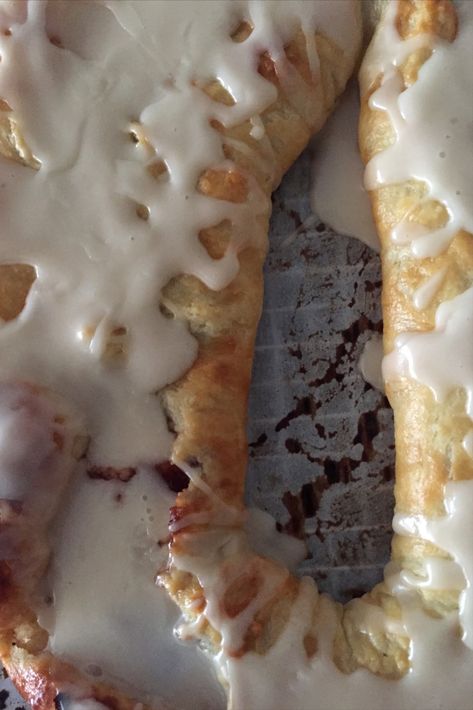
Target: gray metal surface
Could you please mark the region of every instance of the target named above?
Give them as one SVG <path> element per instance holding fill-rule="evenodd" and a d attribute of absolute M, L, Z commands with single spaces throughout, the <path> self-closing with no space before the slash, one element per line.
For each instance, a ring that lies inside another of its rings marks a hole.
<path fill-rule="evenodd" d="M 311 151 L 306 151 L 284 180 L 274 199 L 270 254 L 266 267 L 266 288 L 264 312 L 259 329 L 250 406 L 250 461 L 247 492 L 248 502 L 271 512 L 285 530 L 307 540 L 309 556 L 299 570 L 314 577 L 321 588 L 343 602 L 371 588 L 381 578 L 382 568 L 390 554 L 394 449 L 391 411 L 385 397 L 362 380 L 357 364 L 365 341 L 376 331 L 381 333 L 380 294 L 381 281 L 379 256 L 355 239 L 337 235 L 310 214 Z"/>
<path fill-rule="evenodd" d="M 321 589 L 344 601 L 367 590 L 381 578 L 382 567 L 388 558 L 391 535 L 393 458 L 392 416 L 385 397 L 363 381 L 356 364 L 364 344 L 374 331 L 381 331 L 379 256 L 356 240 L 336 235 L 312 216 L 309 202 L 310 180 L 310 155 L 308 150 L 297 162 L 274 197 L 270 255 L 267 263 L 265 306 L 259 330 L 250 403 L 250 461 L 247 491 L 247 502 L 270 512 L 286 531 L 306 540 L 310 557 L 301 564 L 301 573 L 313 575 Z M 23 704 L 7 680 L 0 680 L 0 710 L 12 710 Z"/>

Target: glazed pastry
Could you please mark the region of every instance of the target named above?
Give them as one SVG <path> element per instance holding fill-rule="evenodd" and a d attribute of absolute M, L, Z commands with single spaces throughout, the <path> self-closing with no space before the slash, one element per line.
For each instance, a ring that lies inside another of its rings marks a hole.
<path fill-rule="evenodd" d="M 383 371 L 396 417 L 397 473 L 394 555 L 385 572 L 385 580 L 370 593 L 342 607 L 318 593 L 309 579 L 298 583 L 281 569 L 263 565 L 231 531 L 230 514 L 214 501 L 214 530 L 185 528 L 186 509 L 179 508 L 174 524 L 173 559 L 175 566 L 198 577 L 205 602 L 194 611 L 190 603 L 186 614 L 202 627 L 209 623 L 219 632 L 213 642 L 221 652 L 220 663 L 230 689 L 231 707 L 374 710 L 382 706 L 391 710 L 423 708 L 470 708 L 472 704 L 472 560 L 471 403 L 472 358 L 469 331 L 471 320 L 471 132 L 471 56 L 473 21 L 471 4 L 459 4 L 457 12 L 450 1 L 390 1 L 361 69 L 362 110 L 360 136 L 363 158 L 367 163 L 366 180 L 382 244 L 386 357 Z M 185 575 L 182 587 L 169 585 L 178 598 L 189 579 Z M 214 554 L 208 565 L 208 549 Z M 173 569 L 171 579 L 180 579 Z"/>
<path fill-rule="evenodd" d="M 283 566 L 255 554 L 245 532 L 242 496 L 246 457 L 244 422 L 254 336 L 259 310 L 270 191 L 326 115 L 349 74 L 357 54 L 355 3 L 160 3 L 157 25 L 154 3 L 108 2 L 101 4 L 6 4 L 1 44 L 0 93 L 4 98 L 2 129 L 4 183 L 2 198 L 4 324 L 0 363 L 6 381 L 0 410 L 11 431 L 27 431 L 32 446 L 4 446 L 2 528 L 2 656 L 14 681 L 35 707 L 133 707 L 138 699 L 158 707 L 187 704 L 215 708 L 222 704 L 209 683 L 198 695 L 205 670 L 175 659 L 169 628 L 158 638 L 159 660 L 148 676 L 133 655 L 155 658 L 152 642 L 168 600 L 150 584 L 155 574 L 182 610 L 179 636 L 196 638 L 213 655 L 232 708 L 388 710 L 463 709 L 471 707 L 472 488 L 469 479 L 471 440 L 469 340 L 462 338 L 469 320 L 469 273 L 471 218 L 463 200 L 472 183 L 464 164 L 468 112 L 467 58 L 473 24 L 468 3 L 456 10 L 446 0 L 390 2 L 362 68 L 361 144 L 383 249 L 386 331 L 385 377 L 395 412 L 399 471 L 393 557 L 382 585 L 344 608 L 318 593 L 311 579 L 296 580 Z M 31 450 L 41 452 L 36 469 L 54 505 L 46 511 L 31 466 Z M 448 102 L 439 66 L 455 68 Z M 455 156 L 448 181 L 440 180 L 431 156 L 444 167 Z M 170 560 L 166 560 L 167 511 L 171 505 Z M 173 663 L 181 680 L 166 697 Z M 69 478 L 68 491 L 52 528 L 50 523 Z M 179 494 L 176 499 L 157 479 L 155 471 Z M 71 72 L 78 92 L 63 92 Z M 426 137 L 421 173 L 416 161 Z M 440 353 L 433 368 L 424 354 Z M 48 541 L 55 550 L 47 571 Z M 411 118 L 421 121 L 412 140 Z M 444 369 L 458 357 L 462 368 Z M 424 175 L 427 189 L 411 181 Z M 86 27 L 93 11 L 95 34 Z M 434 106 L 427 120 L 420 108 Z"/>
<path fill-rule="evenodd" d="M 367 166 L 366 180 L 382 245 L 384 340 L 386 356 L 383 367 L 386 390 L 395 415 L 396 467 L 396 512 L 394 523 L 393 559 L 413 575 L 426 575 L 431 581 L 419 589 L 427 608 L 440 615 L 458 608 L 461 577 L 451 573 L 452 559 L 463 560 L 464 574 L 468 576 L 467 551 L 458 549 L 462 532 L 442 528 L 442 517 L 456 509 L 458 517 L 470 494 L 473 473 L 471 438 L 471 359 L 466 334 L 471 317 L 472 245 L 471 183 L 469 173 L 471 138 L 467 128 L 471 119 L 471 73 L 473 17 L 469 3 L 459 4 L 456 12 L 452 3 L 439 1 L 391 4 L 384 24 L 365 59 L 361 73 L 362 109 L 360 128 L 360 147 Z M 470 611 L 464 607 L 462 614 L 467 625 L 471 622 Z"/>
<path fill-rule="evenodd" d="M 216 653 L 225 637 L 204 586 L 205 572 L 186 570 L 186 558 L 203 556 L 201 567 L 220 585 L 219 551 L 228 541 L 237 551 L 226 566 L 225 611 L 241 629 L 262 614 L 261 600 L 277 627 L 282 627 L 299 584 L 286 571 L 250 553 L 242 531 L 242 495 L 246 465 L 246 404 L 254 340 L 262 299 L 262 264 L 266 253 L 271 191 L 326 117 L 353 68 L 361 36 L 358 3 L 292 2 L 104 2 L 4 2 L 0 7 L 0 126 L 2 205 L 0 370 L 3 382 L 0 410 L 2 424 L 0 654 L 11 678 L 33 707 L 135 708 L 137 700 L 157 707 L 182 706 L 217 707 L 221 700 L 203 668 L 207 661 L 193 648 L 181 652 L 171 635 L 175 616 L 163 624 L 172 602 L 154 584 L 156 573 L 187 614 L 188 622 L 205 607 L 193 632 Z M 235 628 L 229 651 L 239 653 L 268 642 L 265 622 L 244 639 Z M 176 501 L 157 474 L 175 491 L 185 487 L 172 510 L 173 562 L 165 573 L 168 508 Z M 278 587 L 257 589 L 266 572 Z"/>

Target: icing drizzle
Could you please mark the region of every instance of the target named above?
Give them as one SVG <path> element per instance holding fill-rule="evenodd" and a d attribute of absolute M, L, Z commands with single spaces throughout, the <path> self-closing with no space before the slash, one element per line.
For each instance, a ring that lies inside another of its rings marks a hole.
<path fill-rule="evenodd" d="M 471 701 L 472 565 L 473 555 L 471 527 L 473 481 L 450 481 L 445 488 L 445 514 L 434 519 L 397 513 L 394 523 L 396 533 L 423 538 L 450 555 L 450 559 L 425 558 L 424 569 L 417 574 L 399 568 L 392 562 L 385 570 L 385 588 L 398 600 L 402 618 L 393 621 L 380 608 L 356 599 L 349 607 L 356 615 L 358 629 L 370 636 L 382 631 L 409 639 L 410 670 L 401 680 L 389 681 L 360 670 L 347 676 L 339 672 L 332 660 L 334 634 L 338 622 L 334 603 L 318 596 L 311 580 L 304 580 L 287 626 L 267 655 L 247 654 L 243 659 L 227 658 L 225 670 L 230 683 L 233 708 L 263 707 L 329 710 L 335 707 L 366 710 L 430 707 L 445 710 L 450 707 L 467 707 Z M 392 1 L 360 73 L 363 91 L 382 73 L 381 87 L 372 95 L 371 107 L 387 111 L 396 133 L 394 145 L 373 158 L 366 171 L 367 189 L 415 178 L 427 182 L 429 198 L 438 200 L 446 207 L 446 226 L 434 232 L 412 225 L 410 215 L 392 232 L 394 242 L 411 241 L 414 254 L 419 257 L 432 256 L 445 249 L 460 228 L 472 231 L 471 194 L 471 122 L 471 103 L 464 100 L 471 95 L 472 4 L 464 3 L 459 6 L 460 32 L 453 44 L 434 42 L 431 37 L 421 36 L 402 42 L 394 24 L 398 3 Z M 439 306 L 433 331 L 401 335 L 384 364 L 386 378 L 408 375 L 428 385 L 440 401 L 454 387 L 466 390 L 466 413 L 471 417 L 471 386 L 473 355 L 467 335 L 471 330 L 471 289 Z M 441 619 L 430 617 L 422 608 L 420 590 L 460 590 L 460 615 L 454 612 Z M 432 49 L 432 57 L 422 66 L 417 82 L 403 92 L 397 69 L 414 50 L 424 47 Z M 441 270 L 414 298 L 415 308 L 426 307 L 446 276 Z M 302 643 L 309 632 L 317 636 L 317 652 L 309 659 Z M 471 435 L 464 438 L 464 450 L 471 451 Z M 264 681 L 271 668 L 271 683 Z M 447 687 L 445 678 L 455 679 Z"/>
<path fill-rule="evenodd" d="M 171 320 L 159 310 L 160 294 L 170 279 L 181 274 L 193 275 L 215 290 L 230 283 L 238 268 L 238 253 L 244 247 L 250 216 L 265 214 L 270 205 L 247 174 L 249 198 L 240 205 L 209 198 L 195 187 L 206 168 L 227 170 L 222 138 L 210 123 L 217 121 L 227 128 L 248 120 L 255 140 L 264 137 L 257 117 L 275 98 L 275 89 L 256 72 L 256 57 L 267 49 L 281 71 L 281 82 L 291 82 L 289 66 L 283 64 L 283 42 L 301 25 L 309 39 L 318 26 L 347 48 L 351 22 L 334 23 L 340 4 L 293 2 L 122 2 L 111 0 L 91 5 L 30 0 L 27 5 L 0 5 L 0 95 L 6 98 L 15 128 L 17 146 L 28 167 L 1 160 L 2 262 L 32 264 L 37 272 L 24 309 L 18 318 L 0 327 L 0 367 L 5 378 L 27 377 L 61 393 L 83 413 L 91 439 L 90 462 L 122 467 L 168 458 L 172 442 L 156 392 L 177 379 L 190 367 L 198 350 L 183 321 Z M 232 708 L 312 706 L 318 693 L 320 709 L 342 707 L 348 695 L 353 709 L 445 707 L 445 672 L 455 674 L 459 682 L 448 688 L 448 702 L 459 705 L 470 693 L 471 651 L 458 640 L 458 616 L 432 620 L 421 609 L 416 587 L 441 584 L 446 568 L 426 562 L 426 575 L 417 582 L 400 572 L 386 574 L 386 584 L 399 599 L 402 610 L 401 629 L 411 639 L 412 672 L 400 682 L 382 680 L 362 671 L 345 677 L 334 666 L 331 655 L 336 616 L 333 604 L 317 595 L 310 581 L 303 580 L 290 619 L 269 655 L 246 654 L 238 659 L 250 621 L 289 579 L 288 571 L 253 556 L 244 533 L 237 523 L 226 532 L 209 530 L 193 538 L 201 554 L 174 557 L 176 567 L 196 574 L 206 593 L 205 615 L 222 635 L 221 669 L 229 682 Z M 398 141 L 367 169 L 367 188 L 417 175 L 415 162 L 405 167 L 407 174 L 394 171 L 384 161 L 399 150 L 410 119 L 419 120 L 422 94 L 438 64 L 459 68 L 459 55 L 469 46 L 469 23 L 452 46 L 436 45 L 417 82 L 401 96 L 395 70 L 385 72 L 385 81 L 373 98 L 373 106 L 391 112 Z M 451 529 L 464 529 L 472 483 L 452 483 L 447 491 L 445 517 L 434 521 L 397 518 L 399 532 L 420 535 L 448 551 L 464 571 L 464 586 L 456 575 L 455 588 L 462 589 L 461 620 L 465 642 L 471 645 L 471 534 L 461 549 Z M 445 229 L 413 241 L 413 249 L 420 256 L 444 247 L 460 227 L 470 228 L 471 214 L 463 209 L 472 182 L 446 184 L 438 171 L 427 174 L 430 195 L 445 203 L 449 218 Z M 229 581 L 254 562 L 263 578 L 244 614 L 232 617 L 222 612 L 221 597 Z M 201 230 L 228 219 L 233 223 L 232 238 L 225 254 L 219 261 L 210 258 L 197 236 Z M 446 138 L 444 122 L 432 127 L 432 138 L 449 140 L 435 158 L 443 166 L 454 165 L 454 140 Z M 75 660 L 74 637 L 58 623 L 51 642 Z M 392 623 L 354 604 L 368 634 Z M 228 105 L 213 101 L 201 88 L 217 79 L 232 97 Z M 242 46 L 230 39 L 241 18 L 251 20 L 254 30 Z M 303 641 L 308 631 L 316 631 L 320 649 L 308 660 Z M 457 327 L 448 302 L 439 315 L 438 328 Z M 412 355 L 409 374 L 442 391 L 440 386 L 418 369 Z M 394 67 L 424 38 L 403 45 Z M 403 353 L 409 361 L 418 341 L 402 342 Z M 311 70 L 319 71 L 313 43 L 308 39 Z M 395 236 L 411 238 L 401 224 Z M 451 103 L 459 120 L 463 105 Z M 319 604 L 316 627 L 313 626 L 314 605 Z M 63 27 L 65 8 L 73 7 Z M 156 162 L 164 167 L 156 179 Z M 468 392 L 469 380 L 459 379 Z"/>
<path fill-rule="evenodd" d="M 1 45 L 0 95 L 7 101 L 21 146 L 28 145 L 37 170 L 2 160 L 0 260 L 33 264 L 37 274 L 20 317 L 0 327 L 0 367 L 4 378 L 27 377 L 61 393 L 84 413 L 91 438 L 89 458 L 94 465 L 122 467 L 168 459 L 172 442 L 156 392 L 179 378 L 191 365 L 197 353 L 197 344 L 180 318 L 170 319 L 158 309 L 162 290 L 178 274 L 194 275 L 212 289 L 221 289 L 233 279 L 238 268 L 238 255 L 251 231 L 253 242 L 265 239 L 257 215 L 268 215 L 269 201 L 249 175 L 244 175 L 248 197 L 239 204 L 209 197 L 197 186 L 206 169 L 229 170 L 220 133 L 211 125 L 214 121 L 228 128 L 260 114 L 276 97 L 276 88 L 258 73 L 256 57 L 266 48 L 282 68 L 284 43 L 301 25 L 309 31 L 328 26 L 334 12 L 325 3 L 231 2 L 137 2 L 69 3 L 32 0 L 12 17 L 9 5 L 0 7 Z M 198 238 L 201 231 L 225 220 L 232 221 L 231 240 L 222 259 L 212 259 Z M 231 105 L 215 101 L 202 90 L 212 81 L 218 81 L 231 97 Z M 233 42 L 231 35 L 243 18 L 255 25 L 246 42 Z M 343 31 L 344 22 L 337 22 L 335 32 Z"/>
<path fill-rule="evenodd" d="M 318 1 L 237 0 L 164 2 L 101 0 L 94 2 L 32 0 L 0 3 L 0 74 L 1 120 L 10 124 L 17 161 L 0 159 L 0 263 L 32 265 L 35 277 L 20 315 L 0 324 L 0 370 L 5 380 L 28 379 L 62 395 L 79 412 L 89 439 L 87 466 L 138 469 L 135 477 L 126 485 L 87 480 L 82 464 L 56 531 L 50 582 L 54 605 L 42 611 L 44 625 L 50 630 L 50 648 L 88 673 L 117 683 L 125 673 L 133 692 L 141 692 L 149 700 L 163 697 L 159 683 L 169 682 L 166 692 L 175 699 L 167 664 L 162 664 L 163 675 L 153 673 L 159 632 L 169 637 L 167 601 L 160 603 L 153 576 L 162 560 L 152 558 L 151 569 L 135 571 L 127 545 L 141 529 L 144 545 L 157 545 L 156 534 L 136 519 L 143 507 L 141 494 L 148 496 L 165 524 L 170 500 L 150 483 L 146 466 L 169 458 L 172 442 L 158 394 L 165 386 L 178 380 L 194 362 L 198 347 L 185 322 L 160 310 L 160 297 L 168 282 L 182 274 L 195 277 L 211 289 L 222 289 L 234 279 L 239 267 L 238 254 L 249 241 L 264 250 L 270 200 L 251 176 L 238 168 L 246 193 L 240 203 L 208 197 L 201 181 L 207 170 L 231 172 L 236 167 L 224 156 L 226 139 L 220 131 L 249 121 L 253 140 L 269 144 L 260 115 L 276 98 L 277 89 L 258 72 L 258 59 L 265 50 L 272 57 L 281 83 L 290 90 L 289 100 L 303 107 L 309 126 L 315 121 L 305 83 L 286 59 L 283 46 L 300 28 L 305 34 L 310 67 L 315 77 L 319 71 L 315 32 L 324 32 L 353 58 L 358 46 L 356 2 L 337 4 Z M 222 258 L 212 259 L 199 239 L 200 232 L 227 220 L 231 225 L 231 239 Z M 127 630 L 128 612 L 146 612 L 135 625 L 149 664 L 130 666 L 127 650 L 135 660 L 137 647 Z M 84 597 L 97 624 L 101 624 L 100 643 L 95 643 L 95 625 L 80 630 Z M 217 707 L 218 698 L 206 689 L 190 698 L 192 705 Z M 243 43 L 231 38 L 243 20 L 253 28 Z M 2 474 L 0 486 L 6 496 L 19 483 Z M 218 83 L 226 100 L 213 100 L 209 87 Z M 232 646 L 240 642 L 237 625 L 229 625 Z M 92 555 L 90 533 L 105 541 Z M 264 170 L 276 181 L 270 155 Z M 98 707 L 93 698 L 78 702 L 81 707 Z M 101 534 L 100 506 L 109 524 Z M 7 404 L 0 412 L 7 426 Z M 115 494 L 126 499 L 119 506 Z"/>

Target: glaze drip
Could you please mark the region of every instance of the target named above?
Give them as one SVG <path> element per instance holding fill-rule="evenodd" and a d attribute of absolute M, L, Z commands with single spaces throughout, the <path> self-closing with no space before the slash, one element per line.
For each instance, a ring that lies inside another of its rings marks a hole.
<path fill-rule="evenodd" d="M 174 435 L 168 431 L 158 392 L 184 375 L 197 357 L 197 343 L 184 321 L 160 309 L 161 294 L 172 279 L 191 275 L 213 290 L 226 288 L 239 270 L 238 254 L 248 243 L 264 252 L 270 200 L 254 178 L 226 158 L 225 145 L 233 141 L 233 147 L 259 162 L 267 184 L 280 178 L 261 114 L 277 98 L 277 89 L 257 71 L 261 53 L 268 53 L 292 103 L 304 110 L 309 126 L 313 124 L 314 101 L 322 91 L 316 80 L 313 92 L 287 61 L 283 46 L 301 30 L 305 36 L 312 78 L 317 80 L 320 69 L 314 34 L 323 32 L 353 57 L 358 47 L 356 3 L 333 4 L 324 2 L 240 0 L 163 2 L 106 0 L 95 2 L 32 0 L 0 3 L 0 119 L 12 141 L 6 156 L 0 159 L 0 262 L 26 266 L 36 274 L 22 310 L 9 321 L 0 323 L 0 369 L 5 380 L 27 379 L 63 396 L 80 414 L 81 429 L 88 433 L 87 461 L 80 465 L 52 537 L 53 554 L 48 581 L 54 603 L 41 608 L 42 622 L 50 633 L 49 648 L 88 675 L 105 680 L 152 703 L 178 699 L 181 707 L 218 707 L 222 700 L 203 657 L 176 644 L 170 629 L 176 620 L 171 602 L 155 586 L 155 574 L 165 561 L 159 544 L 172 497 L 156 487 L 147 465 L 169 460 Z M 209 197 L 204 188 L 208 170 L 237 173 L 244 187 L 241 201 Z M 199 238 L 202 232 L 225 221 L 231 225 L 229 242 L 221 258 L 212 258 Z M 268 148 L 259 159 L 244 142 L 223 135 L 224 130 L 249 122 L 252 138 Z M 130 473 L 129 482 L 89 480 L 85 468 L 94 471 L 118 469 Z M 228 649 L 240 647 L 245 629 L 236 623 L 227 626 Z M 15 495 L 20 482 L 5 473 L 0 483 L 4 495 Z M 231 38 L 242 22 L 250 24 L 249 36 L 241 42 Z M 189 674 L 192 695 L 173 676 L 173 671 Z M 274 593 L 267 578 L 253 607 Z M 95 700 L 75 698 L 71 706 L 97 708 Z M 61 494 L 76 463 L 74 458 L 61 477 Z M 93 620 L 83 625 L 84 599 Z M 159 519 L 152 522 L 145 497 Z M 40 453 L 35 430 L 30 441 Z M 46 544 L 42 561 L 46 565 L 50 550 Z M 2 456 L 16 457 L 11 447 Z"/>
<path fill-rule="evenodd" d="M 222 135 L 212 125 L 215 121 L 228 128 L 257 116 L 275 99 L 277 89 L 257 72 L 257 56 L 267 49 L 281 68 L 284 63 L 283 43 L 301 26 L 310 32 L 327 27 L 334 13 L 325 3 L 224 2 L 155 2 L 49 3 L 33 0 L 12 13 L 10 5 L 0 7 L 0 25 L 9 32 L 0 36 L 0 94 L 7 102 L 20 146 L 28 146 L 32 168 L 3 159 L 1 165 L 2 242 L 0 260 L 33 264 L 38 274 L 21 315 L 0 328 L 0 365 L 4 378 L 26 377 L 61 393 L 84 413 L 91 439 L 88 457 L 93 465 L 125 467 L 168 459 L 172 442 L 156 392 L 181 377 L 196 358 L 197 344 L 182 320 L 168 318 L 158 309 L 163 287 L 180 274 L 194 275 L 212 289 L 223 289 L 238 271 L 238 254 L 252 233 L 253 245 L 265 248 L 265 225 L 270 204 L 253 178 L 244 173 L 248 197 L 239 204 L 209 197 L 197 188 L 199 179 L 208 167 L 227 171 L 233 166 L 225 159 Z M 227 219 L 232 223 L 230 242 L 222 259 L 212 259 L 199 239 L 200 232 Z M 204 90 L 211 81 L 218 81 L 231 97 L 230 105 L 213 100 Z M 231 35 L 243 17 L 255 26 L 245 42 L 233 42 Z M 159 178 L 152 171 L 157 164 L 163 167 Z"/>
<path fill-rule="evenodd" d="M 471 210 L 473 199 L 473 177 L 471 156 L 473 115 L 473 102 L 464 99 L 473 95 L 473 76 L 470 68 L 473 63 L 473 25 L 470 2 L 459 3 L 457 9 L 460 21 L 458 35 L 453 44 L 421 35 L 410 40 L 402 41 L 393 25 L 398 5 L 392 2 L 379 31 L 372 52 L 367 54 L 361 76 L 362 86 L 369 84 L 369 78 L 383 72 L 381 86 L 370 97 L 370 107 L 387 112 L 395 133 L 394 143 L 390 147 L 374 156 L 367 166 L 365 176 L 366 189 L 372 190 L 382 185 L 397 183 L 412 179 L 420 180 L 428 186 L 426 198 L 440 202 L 446 209 L 445 226 L 434 231 L 419 223 L 409 212 L 393 232 L 393 240 L 411 242 L 414 255 L 423 258 L 436 255 L 446 248 L 460 228 L 473 233 L 473 218 Z M 426 48 L 433 53 L 420 69 L 417 80 L 406 88 L 397 69 L 410 53 L 419 48 Z M 378 52 L 389 60 L 380 60 Z"/>

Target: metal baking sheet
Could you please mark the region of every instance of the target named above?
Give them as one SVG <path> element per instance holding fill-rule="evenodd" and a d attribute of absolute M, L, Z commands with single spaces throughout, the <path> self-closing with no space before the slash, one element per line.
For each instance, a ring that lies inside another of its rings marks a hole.
<path fill-rule="evenodd" d="M 317 220 L 310 209 L 311 149 L 302 155 L 275 194 L 266 279 L 264 310 L 259 328 L 250 401 L 249 440 L 250 457 L 247 490 L 248 503 L 270 512 L 285 531 L 307 541 L 308 557 L 301 565 L 299 572 L 313 576 L 322 590 L 343 602 L 370 589 L 382 577 L 382 567 L 388 559 L 391 534 L 394 445 L 392 429 L 392 414 L 385 396 L 364 382 L 357 365 L 364 344 L 374 332 L 381 332 L 380 295 L 381 278 L 379 256 L 355 239 L 338 235 Z M 0 680 L 0 710 L 18 710 L 24 706 L 8 680 Z"/>
<path fill-rule="evenodd" d="M 380 308 L 381 273 L 379 256 L 356 239 L 338 235 L 312 215 L 310 206 L 311 154 L 310 148 L 300 158 L 275 194 L 269 257 L 266 266 L 266 289 L 263 315 L 259 328 L 250 403 L 249 441 L 250 457 L 247 492 L 248 503 L 269 511 L 286 531 L 306 540 L 309 554 L 299 571 L 315 577 L 320 589 L 344 602 L 367 591 L 382 578 L 382 569 L 389 556 L 393 502 L 394 451 L 392 412 L 384 395 L 363 380 L 357 364 L 366 340 L 383 330 Z"/>

